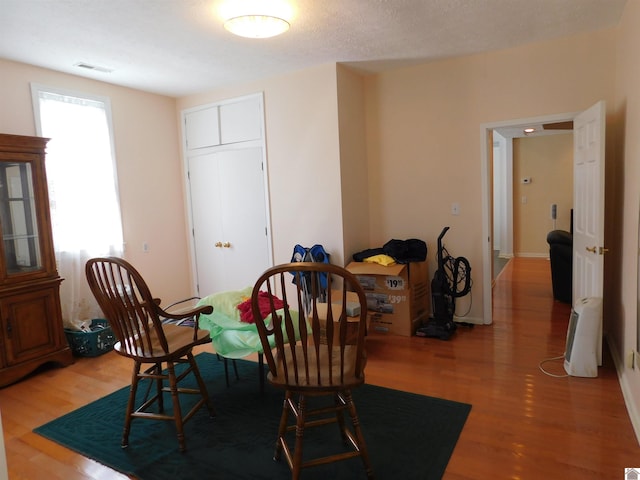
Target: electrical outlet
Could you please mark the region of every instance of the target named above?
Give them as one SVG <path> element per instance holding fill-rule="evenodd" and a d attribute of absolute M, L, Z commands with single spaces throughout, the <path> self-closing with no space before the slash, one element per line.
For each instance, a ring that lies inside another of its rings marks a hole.
<path fill-rule="evenodd" d="M 148 253 L 150 251 L 150 247 L 148 243 L 147 242 L 143 242 L 142 246 L 142 250 L 144 253 Z"/>
<path fill-rule="evenodd" d="M 632 350 L 627 353 L 625 361 L 625 365 L 627 368 L 634 369 L 637 355 L 638 354 Z"/>

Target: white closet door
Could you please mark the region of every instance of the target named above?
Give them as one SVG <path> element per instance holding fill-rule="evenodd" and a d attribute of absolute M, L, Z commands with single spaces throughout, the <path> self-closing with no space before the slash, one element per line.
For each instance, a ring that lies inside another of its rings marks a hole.
<path fill-rule="evenodd" d="M 199 295 L 204 296 L 216 292 L 240 289 L 252 285 L 258 277 L 270 264 L 268 247 L 262 147 L 222 151 L 189 159 L 189 172 Z"/>
<path fill-rule="evenodd" d="M 216 219 L 220 217 L 220 205 L 218 164 L 215 153 L 193 157 L 188 159 L 189 178 L 195 259 L 197 288 L 200 296 L 207 295 L 219 281 L 216 276 L 224 269 L 224 256 L 221 248 L 214 246 L 223 237 L 222 222 Z"/>

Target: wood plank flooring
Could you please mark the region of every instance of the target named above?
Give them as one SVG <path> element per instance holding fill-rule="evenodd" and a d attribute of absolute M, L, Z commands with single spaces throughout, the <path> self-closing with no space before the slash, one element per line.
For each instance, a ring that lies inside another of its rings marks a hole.
<path fill-rule="evenodd" d="M 548 260 L 514 258 L 497 279 L 494 291 L 494 323 L 488 326 L 460 327 L 451 340 L 397 337 L 374 334 L 368 340 L 367 382 L 388 387 L 472 404 L 472 410 L 443 478 L 450 480 L 523 479 L 623 479 L 624 467 L 640 467 L 640 449 L 624 405 L 614 366 L 605 347 L 604 362 L 597 378 L 555 377 L 547 375 L 538 368 L 541 361 L 562 355 L 570 308 L 552 300 Z M 74 365 L 61 369 L 47 369 L 20 382 L 0 390 L 0 402 L 9 475 L 12 480 L 65 479 L 118 479 L 127 477 L 32 433 L 33 428 L 128 384 L 131 363 L 112 352 L 99 357 L 78 359 Z M 561 360 L 546 362 L 544 368 L 552 374 L 564 374 Z M 429 455 L 429 445 L 424 445 L 424 456 Z M 430 412 L 415 412 L 425 416 Z"/>

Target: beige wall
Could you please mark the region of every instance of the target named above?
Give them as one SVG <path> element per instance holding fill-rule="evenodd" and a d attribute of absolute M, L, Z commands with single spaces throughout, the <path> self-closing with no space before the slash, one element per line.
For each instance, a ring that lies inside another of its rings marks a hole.
<path fill-rule="evenodd" d="M 571 209 L 573 205 L 573 135 L 569 133 L 536 137 L 516 138 L 513 142 L 513 205 L 514 253 L 518 256 L 534 256 L 548 257 L 549 247 L 546 241 L 547 232 L 556 229 L 570 231 Z M 557 204 L 557 219 L 555 225 L 551 217 L 551 204 Z M 530 177 L 531 183 L 523 184 L 521 179 Z"/>
<path fill-rule="evenodd" d="M 125 255 L 147 279 L 154 294 L 168 301 L 191 295 L 191 289 L 186 246 L 186 226 L 183 211 L 183 194 L 179 157 L 178 127 L 175 118 L 175 99 L 142 92 L 22 64 L 0 60 L 0 132 L 24 135 L 36 135 L 30 90 L 30 82 L 109 97 L 111 101 L 119 186 L 126 251 Z M 142 253 L 142 244 L 145 240 L 149 243 L 150 253 Z"/>
<path fill-rule="evenodd" d="M 466 256 L 471 263 L 473 280 L 473 305 L 469 317 L 482 319 L 483 305 L 481 143 L 479 133 L 481 124 L 583 110 L 602 99 L 612 106 L 615 38 L 615 31 L 609 30 L 496 52 L 442 61 L 391 71 L 367 78 L 368 144 L 372 243 L 381 243 L 390 238 L 417 237 L 427 241 L 431 259 L 435 258 L 437 237 L 444 225 L 452 227 L 445 237 L 445 244 L 453 256 Z M 460 216 L 451 216 L 452 202 L 460 203 Z"/>
<path fill-rule="evenodd" d="M 606 293 L 610 294 L 610 301 L 604 306 L 612 320 L 608 331 L 608 338 L 620 366 L 619 374 L 623 391 L 640 442 L 640 359 L 636 359 L 635 369 L 625 366 L 623 361 L 630 352 L 639 348 L 638 313 L 638 279 L 638 228 L 640 196 L 640 59 L 637 54 L 640 49 L 640 1 L 628 1 L 619 29 L 617 49 L 616 92 L 614 129 L 616 149 L 614 162 L 609 163 L 607 173 L 609 179 L 607 194 L 611 207 L 606 210 L 613 220 L 607 244 L 611 255 L 605 258 L 609 268 Z"/>
<path fill-rule="evenodd" d="M 341 178 L 343 203 L 342 208 L 342 219 L 344 238 L 345 264 L 352 260 L 352 255 L 370 247 L 369 231 L 370 213 L 369 206 L 368 175 L 365 132 L 365 111 L 364 82 L 362 77 L 342 66 L 338 66 L 337 70 L 338 86 L 338 112 Z"/>

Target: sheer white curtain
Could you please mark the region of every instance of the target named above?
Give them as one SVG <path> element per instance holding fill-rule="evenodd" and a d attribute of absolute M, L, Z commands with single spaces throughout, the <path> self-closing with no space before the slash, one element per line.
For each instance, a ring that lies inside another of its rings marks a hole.
<path fill-rule="evenodd" d="M 121 256 L 123 252 L 123 238 L 118 195 L 108 99 L 85 98 L 48 89 L 44 87 L 33 86 L 34 107 L 39 124 L 38 134 L 51 139 L 47 145 L 46 168 L 52 219 L 54 244 L 59 275 L 64 279 L 61 285 L 61 296 L 62 312 L 65 325 L 71 327 L 80 321 L 102 316 L 87 283 L 84 271 L 85 262 L 91 257 L 109 255 Z"/>

